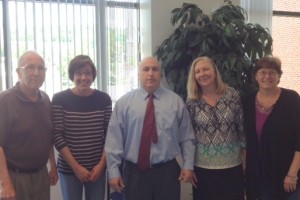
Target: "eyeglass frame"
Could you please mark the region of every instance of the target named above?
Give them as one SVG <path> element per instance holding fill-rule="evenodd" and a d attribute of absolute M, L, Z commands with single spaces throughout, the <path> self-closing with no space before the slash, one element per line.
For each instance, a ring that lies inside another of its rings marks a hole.
<path fill-rule="evenodd" d="M 38 66 L 30 65 L 26 67 L 24 66 L 18 67 L 18 69 L 23 69 L 27 72 L 32 73 L 34 73 L 37 69 L 38 73 L 45 73 L 47 70 L 47 68 L 43 66 Z"/>
<path fill-rule="evenodd" d="M 93 72 L 87 71 L 79 72 L 81 71 L 75 71 L 74 73 L 74 77 L 77 76 L 75 77 L 80 77 L 84 75 L 84 76 L 88 77 L 92 77 L 93 76 Z"/>
<path fill-rule="evenodd" d="M 261 69 L 257 71 L 257 74 L 261 76 L 266 76 L 267 75 L 273 77 L 277 75 L 279 75 L 279 73 L 275 70 L 270 71 L 266 71 L 262 69 Z M 263 71 L 260 71 L 261 70 Z"/>

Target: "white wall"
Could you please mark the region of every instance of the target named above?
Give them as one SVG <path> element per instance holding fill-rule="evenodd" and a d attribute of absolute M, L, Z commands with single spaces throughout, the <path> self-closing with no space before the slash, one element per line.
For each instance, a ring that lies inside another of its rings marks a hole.
<path fill-rule="evenodd" d="M 240 5 L 247 11 L 248 15 L 248 22 L 251 23 L 257 23 L 261 25 L 263 27 L 267 27 L 272 33 L 272 20 L 273 12 L 272 14 L 273 8 L 273 0 L 263 0 L 265 1 L 257 0 L 241 0 L 241 1 Z"/>
<path fill-rule="evenodd" d="M 182 7 L 183 2 L 196 4 L 202 9 L 205 14 L 210 15 L 212 11 L 224 4 L 224 0 L 216 0 L 207 2 L 207 0 L 184 0 L 186 1 L 180 0 L 140 0 L 141 6 L 140 5 L 141 13 L 140 11 L 141 45 L 141 58 L 152 55 L 155 50 L 161 43 L 164 39 L 168 38 L 171 33 L 173 32 L 174 28 L 170 22 L 171 16 L 171 11 L 175 8 Z M 232 0 L 232 4 L 240 5 L 240 0 Z"/>

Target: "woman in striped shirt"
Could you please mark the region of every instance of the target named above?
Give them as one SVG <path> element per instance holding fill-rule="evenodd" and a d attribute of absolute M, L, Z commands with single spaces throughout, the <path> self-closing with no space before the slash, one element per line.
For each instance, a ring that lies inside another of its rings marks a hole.
<path fill-rule="evenodd" d="M 72 59 L 69 65 L 68 72 L 70 80 L 74 83 L 75 87 L 58 93 L 54 95 L 52 100 L 53 108 L 54 140 L 55 147 L 59 152 L 58 162 L 57 165 L 61 183 L 61 187 L 64 200 L 81 200 L 84 187 L 86 200 L 103 200 L 105 191 L 105 173 L 106 163 L 104 150 L 103 152 L 106 135 L 107 126 L 111 115 L 112 105 L 111 99 L 109 95 L 96 89 L 92 89 L 91 86 L 96 76 L 96 69 L 94 64 L 90 57 L 85 55 L 79 55 Z"/>

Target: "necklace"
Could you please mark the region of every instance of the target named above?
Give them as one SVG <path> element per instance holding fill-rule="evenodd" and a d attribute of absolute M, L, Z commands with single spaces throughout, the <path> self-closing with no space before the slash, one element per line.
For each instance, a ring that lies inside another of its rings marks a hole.
<path fill-rule="evenodd" d="M 256 107 L 259 112 L 265 114 L 270 114 L 270 113 L 272 110 L 274 106 L 274 103 L 272 106 L 266 107 L 265 107 L 262 105 L 261 104 L 256 97 Z"/>

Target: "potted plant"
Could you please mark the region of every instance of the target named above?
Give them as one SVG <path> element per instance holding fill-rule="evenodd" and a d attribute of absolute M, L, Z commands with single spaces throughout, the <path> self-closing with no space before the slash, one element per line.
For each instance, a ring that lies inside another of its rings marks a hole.
<path fill-rule="evenodd" d="M 182 7 L 173 9 L 172 12 L 171 22 L 173 26 L 177 25 L 177 27 L 171 35 L 160 44 L 154 53 L 162 64 L 162 69 L 168 83 L 172 86 L 174 91 L 180 95 L 184 100 L 187 96 L 186 87 L 188 74 L 190 66 L 193 60 L 200 56 L 207 56 L 213 59 L 217 65 L 222 75 L 223 80 L 231 86 L 237 89 L 243 95 L 255 89 L 255 85 L 252 79 L 252 67 L 255 61 L 267 54 L 271 54 L 272 50 L 272 38 L 268 30 L 257 24 L 246 23 L 247 14 L 245 10 L 239 6 L 231 4 L 231 1 L 225 0 L 224 5 L 213 12 L 210 19 L 196 4 L 184 3 Z"/>

